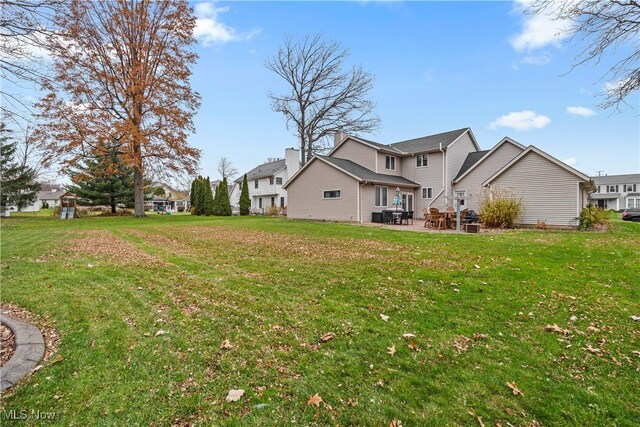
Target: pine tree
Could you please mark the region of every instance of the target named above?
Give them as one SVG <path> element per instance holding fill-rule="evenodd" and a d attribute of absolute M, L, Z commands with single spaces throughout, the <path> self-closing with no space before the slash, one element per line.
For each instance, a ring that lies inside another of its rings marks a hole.
<path fill-rule="evenodd" d="M 31 168 L 26 165 L 18 163 L 14 158 L 16 153 L 17 146 L 17 142 L 12 142 L 11 131 L 5 128 L 4 123 L 0 123 L 0 200 L 1 210 L 5 211 L 9 205 L 15 205 L 19 211 L 34 202 L 37 198 L 37 194 L 40 189 L 40 184 L 35 182 L 36 172 Z"/>
<path fill-rule="evenodd" d="M 240 205 L 240 215 L 249 215 L 250 211 L 251 202 L 250 201 L 247 176 L 245 173 L 243 180 L 241 194 L 239 203 Z"/>
<path fill-rule="evenodd" d="M 189 193 L 190 198 L 189 207 L 192 208 L 194 207 L 195 195 L 195 191 L 196 179 L 193 180 L 191 184 L 190 195 Z"/>
<path fill-rule="evenodd" d="M 216 187 L 215 191 L 215 195 L 213 199 L 213 207 L 212 209 L 213 215 L 218 216 L 222 215 L 221 205 L 220 202 L 221 200 L 220 195 L 221 197 L 220 188 L 220 182 Z"/>
<path fill-rule="evenodd" d="M 209 216 L 214 214 L 214 198 L 212 193 L 210 180 L 208 176 L 205 181 L 205 185 L 204 189 L 205 193 L 204 204 L 204 214 Z"/>
<path fill-rule="evenodd" d="M 87 160 L 76 169 L 70 171 L 70 178 L 75 185 L 69 187 L 69 191 L 77 194 L 80 205 L 106 205 L 111 207 L 111 212 L 116 213 L 117 204 L 123 204 L 128 207 L 134 207 L 134 172 L 133 167 L 125 165 L 119 155 L 117 146 L 113 145 L 109 147 L 101 145 L 94 154 L 94 158 Z"/>
<path fill-rule="evenodd" d="M 205 187 L 206 183 L 203 177 L 199 176 L 197 182 L 196 196 L 195 201 L 196 211 L 196 215 L 205 215 Z"/>
<path fill-rule="evenodd" d="M 219 186 L 220 200 L 220 206 L 221 216 L 232 216 L 232 211 L 228 191 L 228 184 L 227 179 L 225 176 Z"/>

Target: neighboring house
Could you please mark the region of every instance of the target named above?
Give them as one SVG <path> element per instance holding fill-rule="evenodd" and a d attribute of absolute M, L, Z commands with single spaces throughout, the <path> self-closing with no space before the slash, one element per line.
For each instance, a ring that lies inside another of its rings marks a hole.
<path fill-rule="evenodd" d="M 623 175 L 612 175 L 592 177 L 595 187 L 595 191 L 590 195 L 591 203 L 605 209 L 623 210 L 629 208 L 640 208 L 640 174 L 627 174 Z"/>
<path fill-rule="evenodd" d="M 145 201 L 145 209 L 150 210 L 157 210 L 161 205 L 163 209 L 167 209 L 175 211 L 188 211 L 190 207 L 189 203 L 190 199 L 188 191 L 184 191 L 178 190 L 167 184 L 155 182 L 151 184 L 151 188 L 162 188 L 165 193 L 164 197 L 155 195 Z"/>
<path fill-rule="evenodd" d="M 415 217 L 422 217 L 422 208 L 442 208 L 453 207 L 459 200 L 462 207 L 477 210 L 481 193 L 496 187 L 508 187 L 523 198 L 522 224 L 534 224 L 543 220 L 547 225 L 567 226 L 576 224 L 576 218 L 587 199 L 586 184 L 590 180 L 585 175 L 532 146 L 526 148 L 510 138 L 504 138 L 492 150 L 481 151 L 470 128 L 456 130 L 386 145 L 340 133 L 335 136 L 334 149 L 326 156 L 315 156 L 286 183 L 285 187 L 289 194 L 288 218 L 320 219 L 362 222 L 371 220 L 373 213 L 386 209 L 396 209 L 392 202 L 397 190 L 401 196 L 401 209 L 415 212 Z"/>
<path fill-rule="evenodd" d="M 300 169 L 299 154 L 299 150 L 292 148 L 285 149 L 285 158 L 269 161 L 256 167 L 247 173 L 247 177 L 249 189 L 249 194 L 251 202 L 251 210 L 255 212 L 263 212 L 266 208 L 274 205 L 283 208 L 288 206 L 288 199 L 287 192 L 284 188 L 284 184 Z M 238 210 L 244 175 L 242 175 L 234 181 L 233 186 L 230 192 L 230 201 L 233 209 Z"/>
<path fill-rule="evenodd" d="M 34 203 L 22 209 L 23 212 L 36 212 L 41 210 L 44 203 L 48 204 L 49 208 L 53 208 L 56 206 L 60 206 L 60 198 L 66 191 L 57 189 L 52 189 L 49 191 L 42 191 L 38 192 L 37 198 Z M 15 206 L 10 206 L 9 209 L 12 210 L 16 210 Z"/>

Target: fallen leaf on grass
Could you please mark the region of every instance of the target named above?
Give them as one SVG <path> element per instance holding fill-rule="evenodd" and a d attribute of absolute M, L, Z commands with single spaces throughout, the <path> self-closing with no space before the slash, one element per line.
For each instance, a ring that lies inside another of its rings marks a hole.
<path fill-rule="evenodd" d="M 567 335 L 571 333 L 569 330 L 564 329 L 560 327 L 556 324 L 552 324 L 554 325 L 546 325 L 544 329 L 546 330 L 544 331 L 561 333 Z"/>
<path fill-rule="evenodd" d="M 602 350 L 597 348 L 594 348 L 589 345 L 586 345 L 588 346 L 583 348 L 583 349 L 593 354 L 600 355 L 602 354 Z"/>
<path fill-rule="evenodd" d="M 473 338 L 476 340 L 483 340 L 487 339 L 487 336 L 485 334 L 479 333 L 474 333 Z"/>
<path fill-rule="evenodd" d="M 629 317 L 631 318 L 631 319 L 635 321 L 640 321 L 640 316 L 633 315 Z"/>
<path fill-rule="evenodd" d="M 317 393 L 314 395 L 310 396 L 308 401 L 306 405 L 319 407 L 321 402 L 323 401 L 321 397 L 320 397 L 318 393 Z"/>
<path fill-rule="evenodd" d="M 636 350 L 633 350 L 632 353 L 633 354 L 639 357 L 640 357 L 640 351 Z"/>
<path fill-rule="evenodd" d="M 477 419 L 480 426 L 481 427 L 485 427 L 485 425 L 482 420 L 482 417 L 480 416 L 478 416 Z"/>
<path fill-rule="evenodd" d="M 233 347 L 228 339 L 226 339 L 222 342 L 221 347 L 221 349 L 225 350 L 229 350 L 233 348 Z"/>
<path fill-rule="evenodd" d="M 408 345 L 409 348 L 414 351 L 419 352 L 420 350 L 420 349 L 415 341 L 411 340 Z"/>
<path fill-rule="evenodd" d="M 320 342 L 327 342 L 335 338 L 335 333 L 331 332 L 327 332 L 320 337 Z"/>
<path fill-rule="evenodd" d="M 65 358 L 62 355 L 58 354 L 52 361 L 51 363 L 53 364 L 56 363 L 60 362 Z"/>
<path fill-rule="evenodd" d="M 384 321 L 387 322 L 389 320 L 389 316 L 388 316 L 384 314 L 380 314 L 380 318 Z"/>
<path fill-rule="evenodd" d="M 402 427 L 402 423 L 399 419 L 395 418 L 394 418 L 389 425 L 389 427 Z"/>
<path fill-rule="evenodd" d="M 513 391 L 513 395 L 515 395 L 517 396 L 518 394 L 523 396 L 524 395 L 517 387 L 515 382 L 509 383 L 507 381 L 506 385 Z"/>
<path fill-rule="evenodd" d="M 481 268 L 479 265 L 475 264 L 474 263 L 474 268 L 479 269 Z"/>
<path fill-rule="evenodd" d="M 407 339 L 414 338 L 415 338 L 415 335 L 411 333 L 405 333 L 404 335 L 403 333 L 403 338 Z"/>
<path fill-rule="evenodd" d="M 394 356 L 396 352 L 396 350 L 395 345 L 390 346 L 392 347 L 388 347 L 388 352 L 386 352 L 392 356 Z"/>
<path fill-rule="evenodd" d="M 167 332 L 163 330 L 158 330 L 155 335 L 157 338 L 157 336 L 161 336 L 167 334 Z"/>
<path fill-rule="evenodd" d="M 225 400 L 228 402 L 232 402 L 237 401 L 242 397 L 244 393 L 244 389 L 233 389 L 229 391 L 227 396 Z"/>

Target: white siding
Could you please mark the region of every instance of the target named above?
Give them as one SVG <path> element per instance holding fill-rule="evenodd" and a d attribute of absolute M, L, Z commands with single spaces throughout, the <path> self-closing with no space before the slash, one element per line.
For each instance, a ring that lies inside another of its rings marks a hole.
<path fill-rule="evenodd" d="M 428 166 L 418 168 L 416 165 L 416 157 L 413 156 L 402 159 L 402 168 L 404 177 L 425 187 L 429 187 L 433 189 L 433 199 L 422 199 L 422 192 L 421 188 L 416 190 L 416 194 L 414 200 L 416 207 L 416 217 L 422 217 L 422 208 L 428 208 L 429 203 L 433 202 L 431 206 L 441 209 L 445 208 L 444 199 L 444 194 L 436 200 L 435 197 L 443 190 L 443 156 L 442 152 L 433 152 L 428 154 Z"/>
<path fill-rule="evenodd" d="M 492 153 L 465 176 L 464 178 L 454 185 L 454 191 L 466 191 L 465 208 L 478 211 L 479 199 L 482 189 L 482 183 L 498 171 L 524 150 L 507 141 Z"/>
<path fill-rule="evenodd" d="M 288 218 L 345 221 L 357 222 L 358 218 L 357 190 L 359 183 L 352 177 L 319 160 L 314 160 L 287 188 L 289 197 L 287 209 Z M 341 199 L 323 199 L 323 192 L 329 190 L 341 190 Z"/>
<path fill-rule="evenodd" d="M 446 206 L 454 206 L 452 197 L 454 194 L 451 184 L 452 181 L 458 173 L 464 161 L 469 153 L 477 151 L 477 150 L 468 132 L 467 132 L 446 149 L 446 172 L 445 183 L 446 187 L 444 195 L 449 197 L 446 201 Z"/>
<path fill-rule="evenodd" d="M 579 180 L 576 176 L 534 152 L 529 152 L 489 184 L 503 188 L 511 188 L 523 198 L 523 213 L 518 222 L 527 225 L 535 225 L 539 219 L 549 225 L 560 226 L 572 226 L 576 225 L 577 210 L 579 206 L 578 185 Z"/>

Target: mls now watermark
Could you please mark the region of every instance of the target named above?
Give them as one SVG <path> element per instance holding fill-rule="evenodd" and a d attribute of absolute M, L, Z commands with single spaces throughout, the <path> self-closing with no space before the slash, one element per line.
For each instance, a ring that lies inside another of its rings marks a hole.
<path fill-rule="evenodd" d="M 39 409 L 32 409 L 30 410 L 24 409 L 22 410 L 3 410 L 2 413 L 1 420 L 8 421 L 23 421 L 27 420 L 32 421 L 50 421 L 56 418 L 56 412 L 37 410 Z"/>

